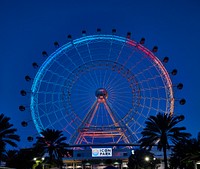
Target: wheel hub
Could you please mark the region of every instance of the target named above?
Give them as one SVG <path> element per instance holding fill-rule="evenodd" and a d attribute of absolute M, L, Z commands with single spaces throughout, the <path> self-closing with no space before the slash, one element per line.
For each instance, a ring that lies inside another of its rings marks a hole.
<path fill-rule="evenodd" d="M 95 93 L 96 98 L 97 96 L 98 101 L 102 102 L 106 100 L 105 99 L 109 98 L 108 97 L 108 93 L 106 89 L 104 88 L 98 88 Z"/>

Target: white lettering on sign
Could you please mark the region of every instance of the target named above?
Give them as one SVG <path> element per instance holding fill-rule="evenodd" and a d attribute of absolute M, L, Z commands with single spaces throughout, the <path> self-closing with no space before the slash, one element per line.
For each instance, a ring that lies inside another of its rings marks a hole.
<path fill-rule="evenodd" d="M 112 155 L 112 148 L 92 148 L 92 157 L 111 157 Z"/>

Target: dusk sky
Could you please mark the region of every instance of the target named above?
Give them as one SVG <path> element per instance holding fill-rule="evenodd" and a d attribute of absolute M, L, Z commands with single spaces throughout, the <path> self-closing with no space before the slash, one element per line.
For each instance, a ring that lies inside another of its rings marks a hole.
<path fill-rule="evenodd" d="M 95 34 L 97 28 L 102 28 L 102 33 L 109 34 L 114 27 L 117 31 L 117 35 L 126 36 L 126 32 L 132 32 L 131 38 L 136 41 L 140 41 L 143 36 L 146 40 L 145 47 L 152 49 L 156 44 L 158 47 L 158 51 L 155 55 L 160 59 L 168 55 L 169 61 L 165 68 L 170 71 L 175 68 L 178 70 L 178 74 L 172 78 L 172 82 L 176 83 L 181 82 L 185 85 L 182 91 L 175 90 L 175 97 L 178 101 L 181 97 L 186 99 L 186 104 L 182 106 L 176 103 L 174 113 L 178 115 L 183 114 L 186 119 L 180 124 L 186 127 L 188 132 L 192 133 L 192 137 L 197 137 L 197 133 L 200 132 L 200 76 L 199 72 L 200 55 L 199 51 L 200 27 L 200 0 L 170 0 L 166 1 L 156 0 L 145 0 L 141 1 L 131 0 L 38 0 L 9 0 L 0 0 L 0 74 L 1 78 L 0 87 L 0 112 L 11 118 L 11 122 L 17 130 L 17 134 L 21 136 L 20 148 L 28 147 L 33 144 L 28 142 L 26 139 L 29 135 L 37 136 L 37 132 L 31 119 L 31 113 L 29 109 L 24 112 L 20 112 L 18 108 L 21 103 L 29 107 L 30 101 L 30 94 L 23 98 L 20 94 L 20 90 L 24 89 L 30 92 L 32 82 L 27 82 L 23 79 L 27 74 L 34 78 L 37 71 L 31 67 L 33 62 L 37 62 L 40 64 L 46 60 L 42 57 L 42 51 L 45 50 L 50 54 L 55 51 L 54 42 L 58 41 L 60 45 L 64 45 L 67 41 L 67 35 L 71 34 L 74 39 L 81 37 L 81 31 L 85 29 L 89 35 Z M 21 121 L 30 121 L 29 125 L 25 128 L 21 126 Z"/>

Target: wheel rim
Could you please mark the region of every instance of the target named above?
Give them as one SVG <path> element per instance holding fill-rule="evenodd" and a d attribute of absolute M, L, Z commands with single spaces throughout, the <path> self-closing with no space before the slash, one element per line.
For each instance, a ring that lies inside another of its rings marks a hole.
<path fill-rule="evenodd" d="M 101 142 L 112 143 L 131 143 L 136 142 L 139 138 L 145 121 L 148 116 L 157 114 L 159 112 L 172 114 L 174 107 L 174 103 L 172 85 L 170 78 L 167 71 L 157 57 L 148 49 L 132 40 L 114 35 L 94 35 L 83 37 L 70 42 L 64 45 L 49 56 L 37 73 L 32 86 L 31 106 L 32 118 L 39 133 L 43 129 L 52 128 L 64 131 L 69 143 L 85 144 Z M 78 132 L 87 123 L 83 120 L 94 104 L 97 99 L 95 92 L 100 88 L 105 89 L 108 95 L 106 102 L 110 108 L 111 112 L 117 116 L 113 117 L 109 113 L 104 104 L 98 104 L 100 105 L 94 114 L 89 126 L 92 131 L 98 133 L 99 127 L 103 130 L 113 127 L 115 128 L 114 132 L 118 131 L 114 122 L 120 126 L 120 134 L 116 137 L 110 130 L 110 135 L 106 139 L 98 134 L 89 137 L 83 136 L 84 132 Z M 113 123 L 112 117 L 115 119 Z"/>

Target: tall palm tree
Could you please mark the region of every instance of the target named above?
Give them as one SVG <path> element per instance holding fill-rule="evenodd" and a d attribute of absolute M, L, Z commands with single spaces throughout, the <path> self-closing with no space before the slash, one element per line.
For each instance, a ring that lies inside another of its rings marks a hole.
<path fill-rule="evenodd" d="M 156 116 L 150 116 L 145 123 L 146 125 L 142 132 L 143 137 L 139 140 L 139 143 L 141 143 L 141 147 L 144 148 L 152 148 L 152 146 L 157 145 L 157 147 L 159 151 L 163 150 L 165 169 L 169 168 L 168 167 L 167 162 L 167 151 L 170 147 L 170 143 L 175 144 L 179 142 L 181 140 L 192 136 L 188 133 L 182 131 L 187 129 L 184 127 L 176 127 L 176 125 L 180 122 L 184 120 L 184 116 L 183 115 L 179 116 L 175 116 L 167 114 L 158 113 Z"/>
<path fill-rule="evenodd" d="M 14 147 L 17 147 L 16 141 L 20 141 L 20 137 L 14 133 L 18 130 L 14 128 L 13 129 L 13 124 L 10 123 L 10 118 L 5 116 L 4 114 L 0 114 L 0 160 L 2 156 L 2 155 L 5 150 L 6 145 L 8 144 Z"/>
<path fill-rule="evenodd" d="M 49 154 L 49 158 L 51 162 L 54 161 L 54 163 L 57 159 L 57 161 L 61 161 L 61 160 L 68 145 L 65 141 L 66 141 L 66 137 L 63 136 L 62 131 L 51 129 L 45 129 L 47 130 L 42 130 L 41 135 L 43 136 L 37 137 L 37 141 L 35 145 L 35 148 L 42 150 L 43 150 L 42 154 L 47 153 Z"/>

